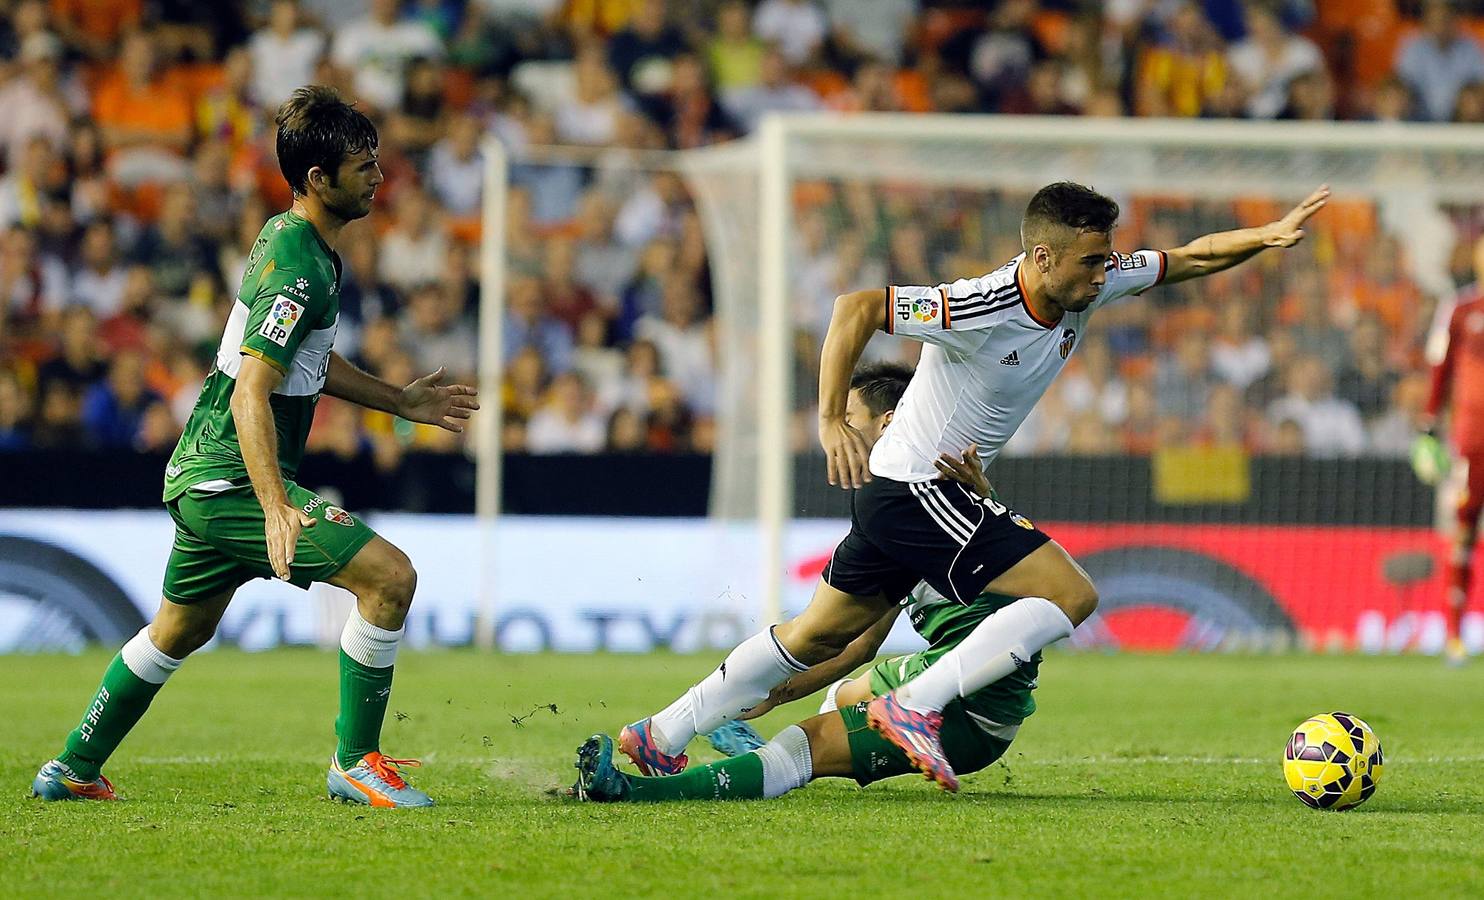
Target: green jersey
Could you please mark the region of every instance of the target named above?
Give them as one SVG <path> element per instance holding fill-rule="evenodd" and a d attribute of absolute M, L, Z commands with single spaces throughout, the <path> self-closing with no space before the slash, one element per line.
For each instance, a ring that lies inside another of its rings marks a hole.
<path fill-rule="evenodd" d="M 191 488 L 215 492 L 247 483 L 247 474 L 229 403 L 244 354 L 254 356 L 277 369 L 284 377 L 269 399 L 277 437 L 279 466 L 285 479 L 293 479 L 303 454 L 318 397 L 325 384 L 338 319 L 340 260 L 307 220 L 291 211 L 269 219 L 257 238 L 218 349 L 215 362 L 166 469 L 164 499 L 168 502 Z"/>
<path fill-rule="evenodd" d="M 903 601 L 913 627 L 929 643 L 929 648 L 922 652 L 923 661 L 929 665 L 955 646 L 987 617 L 1019 598 L 983 593 L 967 606 L 948 599 L 924 583 L 920 583 Z M 964 698 L 966 708 L 981 712 L 998 722 L 1017 722 L 1034 713 L 1035 705 L 1032 693 L 1036 686 L 1041 655 L 1038 651 L 1028 663 L 996 682 Z"/>

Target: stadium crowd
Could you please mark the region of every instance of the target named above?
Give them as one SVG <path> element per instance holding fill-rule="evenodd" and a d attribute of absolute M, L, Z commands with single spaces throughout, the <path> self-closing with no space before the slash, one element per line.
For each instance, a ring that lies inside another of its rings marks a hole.
<path fill-rule="evenodd" d="M 808 109 L 1484 122 L 1484 22 L 1445 2 L 1168 0 L 937 2 L 930 0 L 301 0 L 0 0 L 0 449 L 71 447 L 168 452 L 195 398 L 258 229 L 291 200 L 274 161 L 272 113 L 298 84 L 333 83 L 376 118 L 387 181 L 371 217 L 346 231 L 339 350 L 393 383 L 445 365 L 459 379 L 473 378 L 483 135 L 498 137 L 515 158 L 507 224 L 510 271 L 503 398 L 507 448 L 535 452 L 710 452 L 714 440 L 717 337 L 702 220 L 677 174 L 602 162 L 633 150 L 689 149 L 745 136 L 767 111 Z M 1263 264 L 1192 287 L 1161 290 L 1102 314 L 1102 324 L 1011 446 L 1011 452 L 1146 453 L 1169 443 L 1239 444 L 1254 452 L 1325 455 L 1403 454 L 1427 391 L 1421 351 L 1435 301 L 1410 280 L 1402 247 L 1362 204 L 1325 220 L 1297 264 Z M 816 310 L 840 291 L 889 283 L 935 283 L 995 266 L 1015 253 L 1015 197 L 985 197 L 979 210 L 932 202 L 908 211 L 873 186 L 831 184 L 804 193 L 794 262 L 801 309 Z M 389 470 L 409 448 L 458 452 L 461 438 L 325 399 L 310 449 L 369 454 Z M 1261 209 L 1132 198 L 1117 246 L 1172 246 L 1204 227 L 1244 224 Z M 811 312 L 798 322 L 800 384 L 811 384 L 822 324 Z M 538 160 L 528 147 L 582 147 L 596 163 Z M 988 225 L 978 246 L 962 245 L 966 215 Z M 1453 263 L 1459 285 L 1474 277 L 1466 248 Z M 1462 223 L 1471 241 L 1482 223 Z"/>

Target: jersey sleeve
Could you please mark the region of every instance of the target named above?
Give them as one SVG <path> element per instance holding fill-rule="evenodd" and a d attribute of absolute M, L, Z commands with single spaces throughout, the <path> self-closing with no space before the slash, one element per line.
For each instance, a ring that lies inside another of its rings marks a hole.
<path fill-rule="evenodd" d="M 287 373 L 294 355 L 309 332 L 319 327 L 330 305 L 330 284 L 316 272 L 287 269 L 278 269 L 270 259 L 259 276 L 240 350 L 242 354 L 258 358 L 274 366 L 282 375 Z"/>
<path fill-rule="evenodd" d="M 1114 253 L 1107 262 L 1106 281 L 1095 305 L 1101 306 L 1124 297 L 1138 295 L 1163 281 L 1167 267 L 1167 254 L 1162 250 L 1139 250 L 1129 254 Z"/>
<path fill-rule="evenodd" d="M 986 275 L 932 286 L 888 286 L 885 332 L 960 350 L 968 350 L 981 344 L 987 336 L 985 330 L 1000 318 L 992 315 L 1021 303 L 1014 284 L 994 286 Z"/>

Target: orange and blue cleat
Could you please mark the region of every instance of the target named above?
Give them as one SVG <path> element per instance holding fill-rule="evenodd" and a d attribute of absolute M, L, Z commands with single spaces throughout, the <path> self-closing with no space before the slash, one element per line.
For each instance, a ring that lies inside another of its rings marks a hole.
<path fill-rule="evenodd" d="M 359 763 L 348 769 L 341 768 L 337 757 L 333 756 L 327 776 L 327 786 L 330 798 L 345 802 L 363 804 L 378 808 L 404 808 L 431 807 L 435 803 L 426 793 L 408 785 L 399 771 L 400 767 L 419 767 L 421 762 L 410 759 L 394 759 L 374 751 L 362 757 Z"/>
<path fill-rule="evenodd" d="M 954 793 L 959 789 L 959 781 L 948 760 L 939 736 L 943 720 L 940 713 L 921 713 L 904 707 L 890 693 L 872 700 L 867 706 L 867 724 L 903 751 L 912 765 L 945 790 Z"/>
<path fill-rule="evenodd" d="M 118 799 L 111 782 L 100 774 L 97 779 L 90 781 L 79 779 L 71 769 L 55 759 L 45 763 L 33 780 L 31 791 L 32 796 L 47 801 L 72 800 L 114 800 Z"/>
<path fill-rule="evenodd" d="M 618 749 L 634 763 L 644 776 L 673 775 L 682 772 L 688 764 L 688 758 L 684 753 L 671 756 L 661 752 L 652 739 L 651 719 L 646 718 L 623 728 L 618 738 Z"/>

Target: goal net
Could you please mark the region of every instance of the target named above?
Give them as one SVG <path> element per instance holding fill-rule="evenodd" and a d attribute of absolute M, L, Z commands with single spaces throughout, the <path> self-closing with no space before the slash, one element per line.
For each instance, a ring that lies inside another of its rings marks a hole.
<path fill-rule="evenodd" d="M 1032 192 L 1052 180 L 1080 181 L 1116 198 L 1123 209 L 1115 249 L 1171 248 L 1203 233 L 1268 222 L 1323 182 L 1336 196 L 1296 250 L 1267 253 L 1230 273 L 1149 292 L 1101 311 L 1072 362 L 988 473 L 1008 505 L 1035 520 L 1088 568 L 1102 593 L 1101 611 L 1076 637 L 1083 645 L 1207 648 L 1310 646 L 1437 650 L 1442 638 L 1443 544 L 1434 527 L 1436 497 L 1410 475 L 1404 456 L 1427 391 L 1426 343 L 1430 326 L 1473 275 L 1473 246 L 1484 227 L 1484 141 L 1474 129 L 1378 126 L 872 115 L 775 117 L 747 142 L 675 156 L 706 226 L 721 350 L 712 515 L 754 531 L 763 616 L 772 620 L 802 608 L 849 516 L 849 495 L 827 485 L 814 422 L 819 349 L 835 295 L 890 284 L 932 284 L 989 272 L 1019 252 L 1019 219 Z M 918 347 L 910 341 L 878 334 L 865 358 L 913 361 Z M 1471 617 L 1464 636 L 1477 645 L 1484 637 L 1484 621 Z"/>

